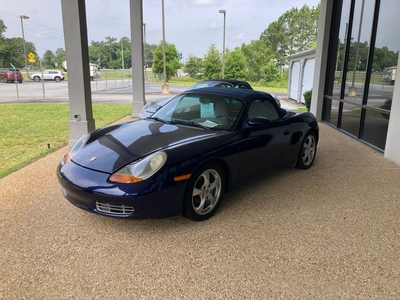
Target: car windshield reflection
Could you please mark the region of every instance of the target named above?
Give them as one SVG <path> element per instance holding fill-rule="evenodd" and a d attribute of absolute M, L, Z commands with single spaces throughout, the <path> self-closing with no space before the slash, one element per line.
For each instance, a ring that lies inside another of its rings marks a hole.
<path fill-rule="evenodd" d="M 173 99 L 154 114 L 151 118 L 162 122 L 166 122 L 174 124 L 180 124 L 201 127 L 210 130 L 231 130 L 234 126 L 239 117 L 244 106 L 243 101 L 226 97 L 216 95 L 192 94 L 185 94 L 176 97 Z"/>

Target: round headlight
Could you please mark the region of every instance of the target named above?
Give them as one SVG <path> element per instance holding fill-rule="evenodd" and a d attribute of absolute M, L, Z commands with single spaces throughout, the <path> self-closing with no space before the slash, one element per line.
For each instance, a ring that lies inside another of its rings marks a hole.
<path fill-rule="evenodd" d="M 139 182 L 145 180 L 150 177 L 158 171 L 165 164 L 167 157 L 166 152 L 159 152 L 152 154 L 139 161 L 134 162 L 131 164 L 127 165 L 111 175 L 109 179 L 111 181 L 121 183 L 134 183 Z"/>

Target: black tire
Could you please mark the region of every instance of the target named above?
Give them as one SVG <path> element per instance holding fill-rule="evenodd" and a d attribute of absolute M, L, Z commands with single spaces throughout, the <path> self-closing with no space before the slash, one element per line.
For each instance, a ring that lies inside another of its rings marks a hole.
<path fill-rule="evenodd" d="M 21 85 L 23 81 L 22 80 L 18 80 L 18 81 Z"/>
<path fill-rule="evenodd" d="M 55 76 L 54 81 L 59 82 L 61 81 L 61 78 L 60 77 L 56 77 Z"/>
<path fill-rule="evenodd" d="M 221 167 L 216 164 L 209 163 L 198 168 L 192 175 L 188 182 L 184 198 L 183 209 L 183 216 L 194 221 L 203 221 L 211 217 L 217 210 L 222 200 L 225 187 L 225 175 Z"/>
<path fill-rule="evenodd" d="M 317 150 L 317 141 L 315 133 L 311 131 L 306 134 L 302 142 L 301 146 L 299 150 L 297 161 L 296 168 L 305 170 L 311 167 L 315 159 L 316 154 Z"/>
<path fill-rule="evenodd" d="M 32 79 L 36 82 L 40 82 L 40 77 L 38 76 L 36 76 Z"/>

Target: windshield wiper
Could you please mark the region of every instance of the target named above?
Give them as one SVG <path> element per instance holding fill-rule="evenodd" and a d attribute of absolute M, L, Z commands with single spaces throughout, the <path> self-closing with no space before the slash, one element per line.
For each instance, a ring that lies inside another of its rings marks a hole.
<path fill-rule="evenodd" d="M 166 124 L 171 124 L 171 122 L 165 120 L 157 117 L 150 116 L 149 118 L 148 116 L 148 119 L 152 119 Z"/>
<path fill-rule="evenodd" d="M 174 123 L 180 123 L 186 125 L 198 127 L 200 127 L 209 131 L 211 131 L 211 128 L 203 125 L 199 123 L 189 120 L 180 120 Z"/>

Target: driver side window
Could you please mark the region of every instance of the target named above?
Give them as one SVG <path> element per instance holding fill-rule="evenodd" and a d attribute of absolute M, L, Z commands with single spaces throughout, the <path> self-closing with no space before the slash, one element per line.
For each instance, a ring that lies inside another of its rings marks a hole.
<path fill-rule="evenodd" d="M 248 119 L 259 117 L 266 118 L 272 121 L 279 119 L 279 115 L 275 108 L 273 104 L 272 104 L 267 100 L 255 100 L 251 105 L 248 112 Z"/>

